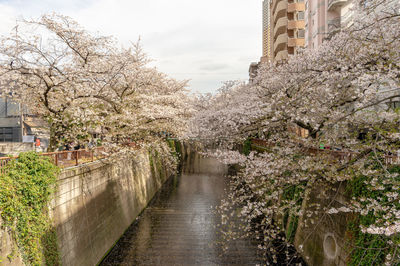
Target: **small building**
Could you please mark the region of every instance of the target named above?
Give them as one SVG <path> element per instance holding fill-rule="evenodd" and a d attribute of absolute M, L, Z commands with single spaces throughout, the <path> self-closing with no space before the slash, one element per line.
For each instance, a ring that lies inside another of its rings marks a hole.
<path fill-rule="evenodd" d="M 21 108 L 21 105 L 8 99 L 7 97 L 3 98 L 0 98 L 0 142 L 22 142 L 23 128 L 23 120 L 21 119 L 27 112 Z"/>
<path fill-rule="evenodd" d="M 27 107 L 10 99 L 9 97 L 2 97 L 0 100 L 0 155 L 16 155 L 20 152 L 38 149 L 41 151 L 46 151 L 49 143 L 50 130 L 47 123 L 41 118 L 29 111 Z M 40 147 L 35 147 L 34 142 L 35 144 L 36 139 L 40 139 Z"/>

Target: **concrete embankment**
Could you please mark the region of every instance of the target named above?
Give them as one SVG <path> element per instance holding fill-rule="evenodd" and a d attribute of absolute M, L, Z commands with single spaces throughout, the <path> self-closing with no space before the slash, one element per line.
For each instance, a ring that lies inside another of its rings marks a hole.
<path fill-rule="evenodd" d="M 306 221 L 305 215 L 299 219 L 294 241 L 296 247 L 306 261 L 308 265 L 313 266 L 321 265 L 332 266 L 348 265 L 348 262 L 351 250 L 350 240 L 347 232 L 349 224 L 354 217 L 348 213 L 338 213 L 332 215 L 318 211 L 319 215 L 314 219 Z M 302 212 L 306 214 L 315 211 L 315 206 L 318 205 L 322 208 L 339 208 L 348 204 L 349 200 L 346 190 L 346 182 L 342 182 L 332 185 L 331 189 L 327 190 L 315 184 L 309 191 L 308 196 L 303 202 L 302 207 Z"/>
<path fill-rule="evenodd" d="M 62 260 L 63 265 L 96 265 L 146 206 L 170 175 L 175 174 L 168 171 L 162 163 L 161 158 L 150 156 L 148 151 L 140 150 L 134 157 L 118 159 L 114 161 L 100 161 L 87 165 L 64 170 L 59 179 L 59 188 L 53 204 L 53 216 L 56 224 Z"/>
<path fill-rule="evenodd" d="M 161 156 L 143 149 L 138 151 L 133 155 L 110 160 L 103 160 L 63 170 L 58 179 L 58 189 L 50 206 L 51 212 L 57 232 L 58 242 L 62 265 L 97 265 L 130 225 L 135 221 L 136 217 L 140 214 L 163 184 L 175 171 L 167 169 Z M 16 245 L 7 229 L 0 229 L 0 265 L 23 265 Z M 15 251 L 12 259 L 6 257 Z"/>

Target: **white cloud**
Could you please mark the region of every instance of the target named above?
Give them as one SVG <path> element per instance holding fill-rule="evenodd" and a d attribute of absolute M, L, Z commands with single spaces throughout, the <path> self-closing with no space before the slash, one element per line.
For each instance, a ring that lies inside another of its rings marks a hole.
<path fill-rule="evenodd" d="M 191 79 L 191 89 L 198 91 L 211 91 L 217 89 L 223 80 L 236 79 L 247 79 L 249 62 L 258 60 L 261 54 L 261 0 L 169 0 L 68 0 L 24 0 L 0 1 L 0 33 L 8 32 L 15 21 L 15 16 L 36 17 L 43 13 L 57 12 L 71 16 L 88 29 L 104 35 L 113 35 L 126 45 L 131 41 L 135 42 L 140 36 L 145 50 L 155 61 L 154 63 L 160 70 L 179 79 Z"/>
<path fill-rule="evenodd" d="M 15 9 L 0 2 L 0 34 L 5 34 L 9 33 L 16 24 L 17 13 Z"/>

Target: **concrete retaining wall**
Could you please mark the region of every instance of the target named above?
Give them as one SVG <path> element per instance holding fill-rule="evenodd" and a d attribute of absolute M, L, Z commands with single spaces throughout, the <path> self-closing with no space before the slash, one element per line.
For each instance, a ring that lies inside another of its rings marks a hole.
<path fill-rule="evenodd" d="M 24 265 L 23 262 L 22 257 L 20 256 L 16 242 L 13 238 L 11 232 L 5 228 L 1 228 L 0 233 L 0 265 L 15 266 L 20 266 Z M 2 222 L 0 218 L 0 228 Z"/>
<path fill-rule="evenodd" d="M 140 151 L 134 158 L 122 158 L 113 162 L 103 161 L 64 170 L 59 179 L 59 189 L 52 205 L 54 218 L 57 229 L 59 243 L 63 265 L 96 265 L 146 206 L 167 178 L 172 174 L 166 171 L 159 158 L 153 158 L 150 163 L 148 151 Z"/>
<path fill-rule="evenodd" d="M 4 155 L 1 156 L 8 155 L 17 156 L 18 154 L 22 152 L 26 152 L 35 150 L 35 148 L 34 143 L 11 142 L 10 142 L 2 142 L 4 143 L 0 143 L 0 153 Z"/>
<path fill-rule="evenodd" d="M 350 250 L 346 246 L 345 238 L 346 240 L 346 232 L 351 216 L 345 213 L 329 214 L 318 212 L 320 214 L 313 216 L 313 224 L 309 218 L 306 223 L 304 217 L 300 218 L 295 237 L 295 245 L 297 250 L 301 253 L 304 260 L 311 266 L 317 266 L 322 265 L 326 266 L 347 265 L 348 258 L 350 254 Z M 328 209 L 333 208 L 339 208 L 346 205 L 349 201 L 345 193 L 346 182 L 340 182 L 332 186 L 332 190 L 327 191 L 316 185 L 309 191 L 309 195 L 303 202 L 302 209 L 304 214 L 315 210 L 315 203 Z"/>
<path fill-rule="evenodd" d="M 167 169 L 159 156 L 151 156 L 147 150 L 140 150 L 133 155 L 113 160 L 103 160 L 63 170 L 58 179 L 58 189 L 49 207 L 57 230 L 58 242 L 62 261 L 62 265 L 97 265 L 147 205 L 166 180 L 176 172 Z M 3 227 L 0 231 L 0 265 L 24 265 L 15 242 L 9 230 Z M 180 152 L 184 155 L 185 146 L 181 145 Z M 8 258 L 11 254 L 12 258 Z"/>

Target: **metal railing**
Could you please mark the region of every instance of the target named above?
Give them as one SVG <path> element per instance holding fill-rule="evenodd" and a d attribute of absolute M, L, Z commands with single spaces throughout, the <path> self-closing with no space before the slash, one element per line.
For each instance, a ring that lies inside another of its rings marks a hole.
<path fill-rule="evenodd" d="M 83 149 L 68 151 L 50 152 L 44 153 L 40 153 L 39 156 L 43 156 L 47 157 L 57 166 L 64 168 L 81 165 L 99 160 L 108 157 L 104 147 L 96 147 L 92 149 Z M 18 159 L 18 155 L 14 157 L 0 157 L 0 173 L 4 174 L 7 163 L 12 160 Z M 138 142 L 127 142 L 122 144 L 122 146 L 137 150 L 141 148 L 141 144 Z"/>
<path fill-rule="evenodd" d="M 84 149 L 69 151 L 52 152 L 44 153 L 39 154 L 39 156 L 43 156 L 47 157 L 57 166 L 64 168 L 74 166 L 76 166 L 87 163 L 106 158 L 106 154 L 104 152 L 104 147 L 99 147 L 92 149 Z M 18 155 L 14 157 L 0 157 L 0 173 L 5 173 L 5 167 L 9 161 L 13 160 L 18 159 Z"/>
<path fill-rule="evenodd" d="M 315 154 L 327 154 L 331 156 L 332 158 L 343 162 L 347 162 L 353 159 L 361 153 L 350 151 L 333 150 L 329 149 L 320 149 L 316 148 L 304 147 L 304 149 L 308 152 L 306 153 Z M 384 162 L 386 165 L 399 164 L 400 164 L 400 158 L 399 156 L 386 154 L 385 156 L 384 154 Z M 252 139 L 252 144 L 262 147 L 269 148 L 273 147 L 274 145 L 264 140 L 256 139 Z"/>
<path fill-rule="evenodd" d="M 83 149 L 71 151 L 67 151 L 53 152 L 40 154 L 41 156 L 45 156 L 50 158 L 54 164 L 63 168 L 73 166 L 77 166 L 86 163 L 95 161 L 106 157 L 103 152 L 104 152 L 104 147 L 99 147 L 91 150 L 87 149 Z"/>

